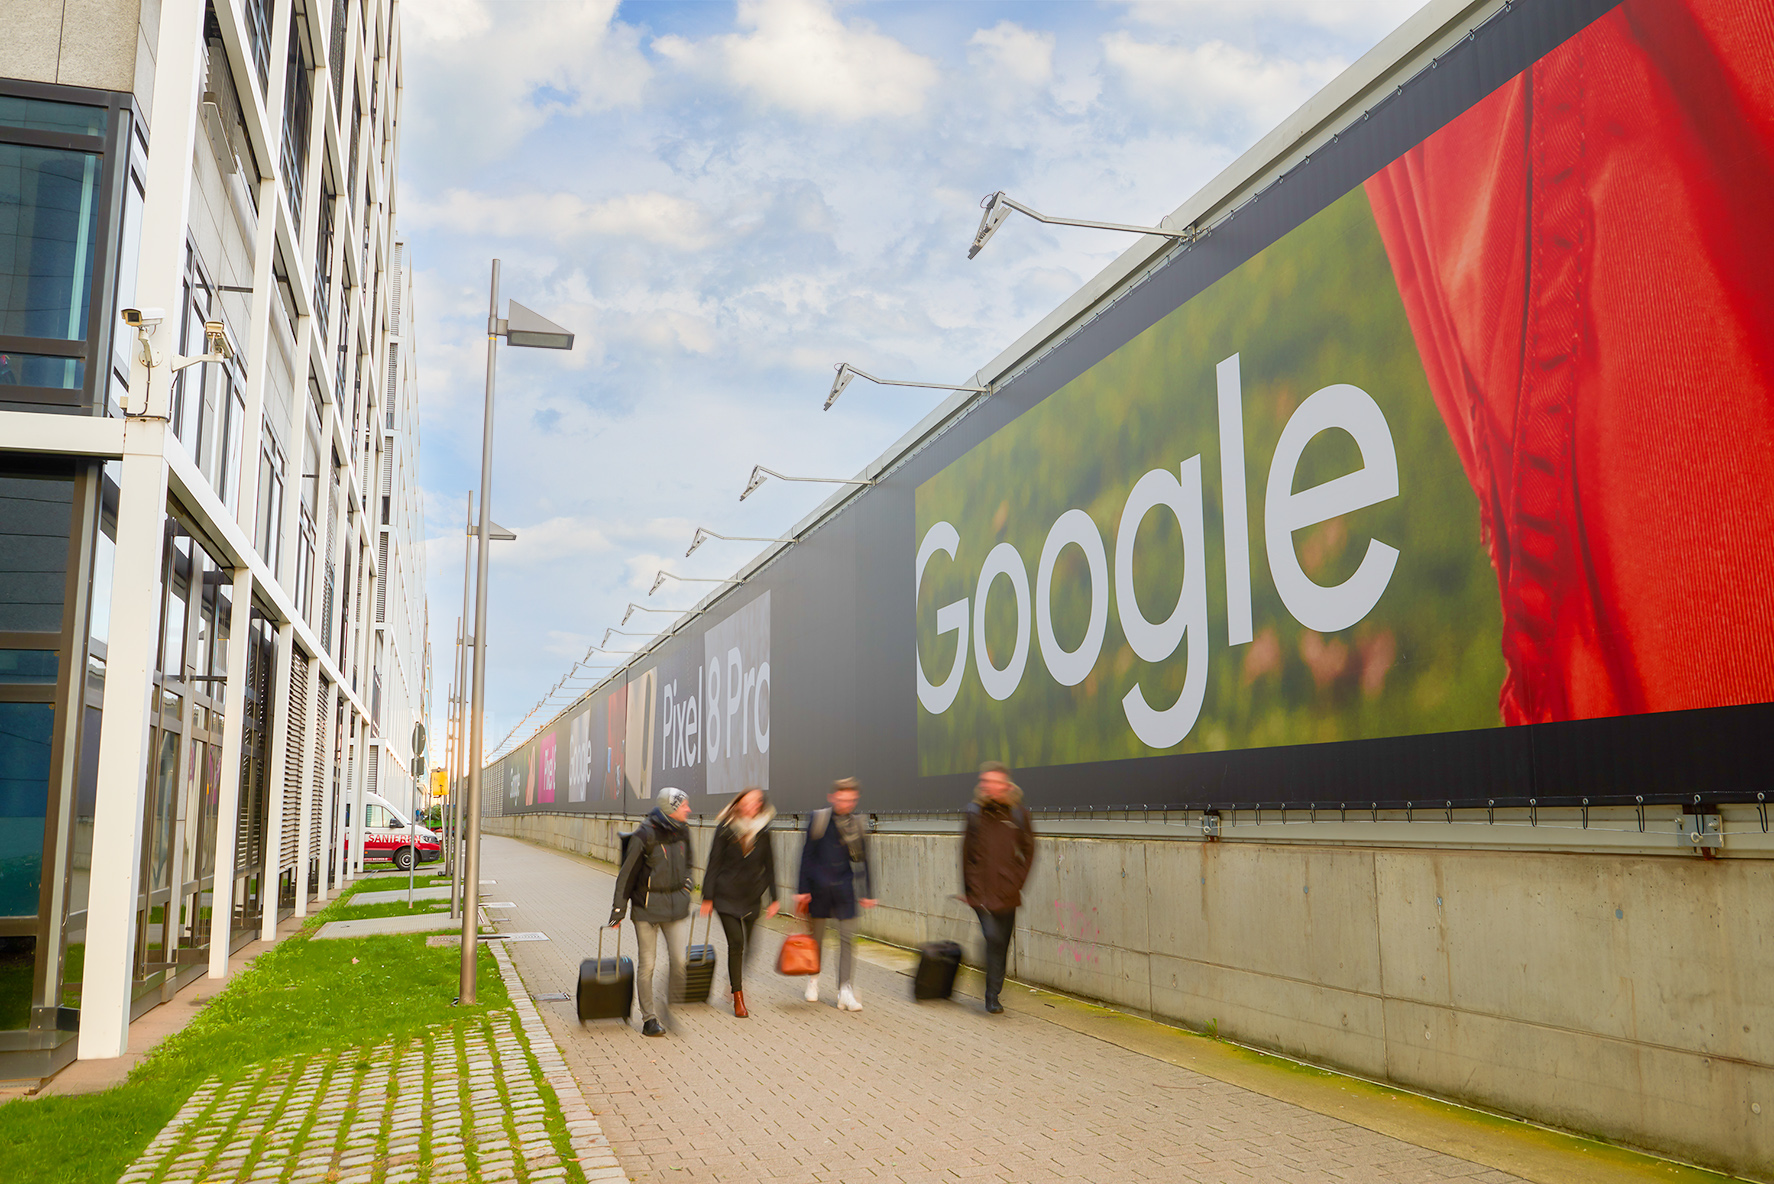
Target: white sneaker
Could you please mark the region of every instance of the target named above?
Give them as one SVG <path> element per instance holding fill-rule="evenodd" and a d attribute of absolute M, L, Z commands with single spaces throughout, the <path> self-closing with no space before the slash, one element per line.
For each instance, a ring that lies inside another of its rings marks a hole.
<path fill-rule="evenodd" d="M 840 1010 L 860 1012 L 862 1009 L 861 1005 L 857 999 L 853 989 L 850 985 L 841 985 L 837 1005 Z"/>
<path fill-rule="evenodd" d="M 804 994 L 805 1000 L 809 1002 L 817 1002 L 819 998 L 820 986 L 819 977 L 809 975 Z"/>

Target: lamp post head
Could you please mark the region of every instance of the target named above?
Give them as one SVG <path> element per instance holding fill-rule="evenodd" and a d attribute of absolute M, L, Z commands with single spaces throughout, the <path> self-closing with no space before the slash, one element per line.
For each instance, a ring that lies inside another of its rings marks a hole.
<path fill-rule="evenodd" d="M 744 490 L 738 500 L 743 501 L 767 480 L 767 474 L 763 466 L 755 464 Z"/>
<path fill-rule="evenodd" d="M 572 350 L 574 342 L 574 334 L 515 301 L 510 301 L 509 316 L 500 322 L 499 330 L 511 346 Z"/>
<path fill-rule="evenodd" d="M 1011 212 L 1004 191 L 997 191 L 984 198 L 981 203 L 984 210 L 982 220 L 969 249 L 968 258 L 973 260 Z"/>
<path fill-rule="evenodd" d="M 836 367 L 837 374 L 822 410 L 829 410 L 855 376 L 855 371 L 846 363 L 839 363 Z"/>

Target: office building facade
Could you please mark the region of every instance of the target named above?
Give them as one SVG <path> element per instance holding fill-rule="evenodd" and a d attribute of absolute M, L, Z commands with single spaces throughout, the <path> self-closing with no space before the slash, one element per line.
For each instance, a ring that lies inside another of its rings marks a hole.
<path fill-rule="evenodd" d="M 422 523 L 410 475 L 416 442 L 409 336 L 400 331 L 411 293 L 394 234 L 401 87 L 399 5 L 388 0 L 247 0 L 113 5 L 102 16 L 65 21 L 60 2 L 19 0 L 0 51 L 0 1079 L 46 1076 L 72 1059 L 122 1055 L 130 1021 L 197 976 L 225 974 L 229 953 L 329 897 L 345 876 L 346 812 L 371 786 L 409 783 L 411 725 L 424 704 Z"/>

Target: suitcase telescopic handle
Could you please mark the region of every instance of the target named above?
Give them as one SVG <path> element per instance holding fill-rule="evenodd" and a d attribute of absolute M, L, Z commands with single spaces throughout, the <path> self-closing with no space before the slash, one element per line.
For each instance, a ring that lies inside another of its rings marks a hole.
<path fill-rule="evenodd" d="M 597 975 L 601 980 L 603 963 L 602 950 L 602 945 L 607 926 L 600 926 L 598 930 L 597 965 Z M 621 928 L 616 926 L 616 937 L 615 952 L 618 963 L 617 975 L 620 976 L 620 960 Z"/>

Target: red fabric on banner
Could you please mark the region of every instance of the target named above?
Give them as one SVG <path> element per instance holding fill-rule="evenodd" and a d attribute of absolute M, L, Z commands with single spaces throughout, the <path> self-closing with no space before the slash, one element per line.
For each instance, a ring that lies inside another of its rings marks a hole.
<path fill-rule="evenodd" d="M 1507 676 L 1499 698 L 1503 722 L 1513 724 L 1774 700 L 1774 0 L 1628 0 L 1365 183 L 1430 383 L 1480 505 L 1482 525 L 1501 591 Z"/>

